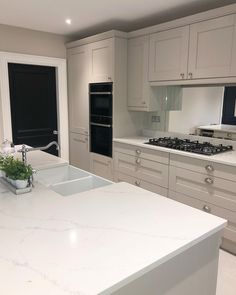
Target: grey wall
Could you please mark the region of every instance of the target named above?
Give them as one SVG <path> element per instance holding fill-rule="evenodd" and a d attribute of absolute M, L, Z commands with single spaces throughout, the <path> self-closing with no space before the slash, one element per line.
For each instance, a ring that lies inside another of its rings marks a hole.
<path fill-rule="evenodd" d="M 33 30 L 26 29 L 9 26 L 3 25 L 0 24 L 0 51 L 4 51 L 17 53 L 21 53 L 35 55 L 47 56 L 51 57 L 66 58 L 66 53 L 65 42 L 67 41 L 65 37 L 60 35 L 53 34 L 41 32 Z"/>

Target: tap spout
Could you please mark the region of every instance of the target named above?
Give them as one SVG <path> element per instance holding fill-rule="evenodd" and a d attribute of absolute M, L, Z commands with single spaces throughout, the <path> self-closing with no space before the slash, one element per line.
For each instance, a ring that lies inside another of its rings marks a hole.
<path fill-rule="evenodd" d="M 55 145 L 57 150 L 61 149 L 60 148 L 59 144 L 55 141 L 53 141 L 48 144 L 49 145 L 38 147 L 27 147 L 23 144 L 21 149 L 17 151 L 22 153 L 22 160 L 26 165 L 27 161 L 27 152 L 40 150 L 42 151 L 47 149 L 54 145 Z"/>

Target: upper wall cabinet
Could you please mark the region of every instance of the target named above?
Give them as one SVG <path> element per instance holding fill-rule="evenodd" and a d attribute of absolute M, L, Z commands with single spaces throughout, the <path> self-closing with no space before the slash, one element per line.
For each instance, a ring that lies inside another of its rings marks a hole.
<path fill-rule="evenodd" d="M 189 55 L 188 74 L 190 79 L 224 77 L 236 74 L 232 67 L 232 54 L 236 55 L 235 48 L 233 52 L 233 45 L 235 41 L 235 14 L 227 16 L 197 23 L 190 26 L 190 42 Z"/>
<path fill-rule="evenodd" d="M 157 101 L 154 96 L 153 90 L 150 86 L 148 82 L 148 65 L 149 43 L 149 36 L 144 36 L 128 40 L 128 109 L 135 111 L 157 111 Z"/>
<path fill-rule="evenodd" d="M 149 81 L 153 81 L 174 80 L 186 79 L 187 74 L 188 52 L 189 26 L 184 26 L 186 27 L 182 27 L 162 32 L 157 33 L 150 36 L 149 63 Z"/>
<path fill-rule="evenodd" d="M 68 50 L 68 81 L 69 103 L 69 113 L 70 131 L 73 132 L 83 134 L 88 134 L 89 126 L 89 119 L 88 112 L 89 114 L 88 93 L 89 71 L 89 54 L 88 45 L 78 47 L 74 48 Z"/>
<path fill-rule="evenodd" d="M 111 38 L 107 39 L 89 44 L 90 69 L 90 82 L 108 82 L 113 81 L 114 77 L 114 43 L 114 38 Z"/>

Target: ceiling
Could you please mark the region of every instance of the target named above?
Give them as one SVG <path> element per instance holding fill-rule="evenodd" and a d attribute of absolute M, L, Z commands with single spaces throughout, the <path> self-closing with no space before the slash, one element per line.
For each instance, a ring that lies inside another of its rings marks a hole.
<path fill-rule="evenodd" d="M 82 37 L 93 34 L 112 29 L 117 29 L 129 31 L 147 26 L 156 24 L 192 14 L 213 8 L 222 6 L 236 2 L 236 0 L 143 0 L 53 0 L 0 0 L 0 24 L 20 27 L 70 36 L 75 36 Z M 66 19 L 71 19 L 71 25 L 67 25 L 65 22 Z"/>

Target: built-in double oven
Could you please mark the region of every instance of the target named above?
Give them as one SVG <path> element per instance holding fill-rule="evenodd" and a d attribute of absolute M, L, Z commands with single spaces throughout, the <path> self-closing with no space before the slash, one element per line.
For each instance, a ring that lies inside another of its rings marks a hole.
<path fill-rule="evenodd" d="M 113 109 L 112 104 L 112 90 L 113 86 L 112 83 L 89 83 L 89 94 L 90 116 L 90 151 L 94 153 L 100 154 L 105 156 L 112 157 L 112 115 Z"/>

